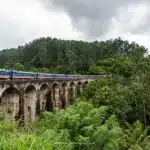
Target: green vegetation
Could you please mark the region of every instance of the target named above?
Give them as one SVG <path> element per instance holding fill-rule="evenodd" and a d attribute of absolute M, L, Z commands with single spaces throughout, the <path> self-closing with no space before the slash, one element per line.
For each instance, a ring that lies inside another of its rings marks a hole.
<path fill-rule="evenodd" d="M 48 72 L 69 73 L 100 74 L 107 74 L 112 75 L 107 78 L 98 80 L 90 83 L 84 90 L 83 94 L 76 98 L 76 103 L 64 110 L 59 110 L 56 112 L 43 112 L 36 121 L 30 124 L 28 128 L 17 127 L 17 124 L 12 124 L 6 123 L 1 117 L 0 128 L 0 149 L 5 150 L 29 150 L 36 150 L 40 149 L 47 150 L 97 150 L 150 150 L 150 65 L 150 57 L 145 55 L 147 51 L 145 48 L 134 43 L 129 44 L 127 41 L 123 41 L 120 39 L 112 40 L 104 42 L 92 42 L 94 43 L 71 41 L 66 41 L 48 38 L 43 38 L 32 42 L 23 47 L 18 47 L 18 49 L 1 51 L 0 56 L 1 66 L 18 68 L 23 70 L 42 71 Z M 15 61 L 15 64 L 11 63 Z"/>
<path fill-rule="evenodd" d="M 103 60 L 109 58 L 113 58 L 122 54 L 126 54 L 132 56 L 140 56 L 144 54 L 147 50 L 142 46 L 140 46 L 134 42 L 130 43 L 119 38 L 114 40 L 109 40 L 100 42 L 96 41 L 92 42 L 74 41 L 68 41 L 64 40 L 54 39 L 49 37 L 45 38 L 42 38 L 35 40 L 24 46 L 20 46 L 16 49 L 12 49 L 4 50 L 0 52 L 0 68 L 12 68 L 20 70 L 24 70 L 44 72 L 59 73 L 69 73 L 92 74 L 99 74 L 106 73 L 105 66 L 110 66 L 109 60 L 104 62 Z"/>

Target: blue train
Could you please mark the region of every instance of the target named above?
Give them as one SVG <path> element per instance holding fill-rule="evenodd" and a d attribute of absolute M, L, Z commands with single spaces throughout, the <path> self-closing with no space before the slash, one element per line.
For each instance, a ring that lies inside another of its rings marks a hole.
<path fill-rule="evenodd" d="M 2 80 L 6 79 L 5 80 L 22 79 L 40 79 L 53 78 L 51 79 L 55 78 L 59 79 L 63 78 L 62 79 L 72 78 L 76 79 L 74 78 L 98 78 L 101 76 L 99 75 L 76 75 L 60 74 L 55 74 L 41 73 L 27 72 L 14 70 L 0 69 L 0 79 Z"/>

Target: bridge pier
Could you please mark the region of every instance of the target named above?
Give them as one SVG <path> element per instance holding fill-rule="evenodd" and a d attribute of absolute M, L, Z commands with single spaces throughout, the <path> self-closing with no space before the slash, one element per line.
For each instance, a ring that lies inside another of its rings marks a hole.
<path fill-rule="evenodd" d="M 25 122 L 27 122 L 35 119 L 36 117 L 36 111 L 37 101 L 37 97 L 36 93 L 37 94 L 36 90 L 34 86 L 30 85 L 30 87 L 29 85 L 25 91 L 24 96 L 24 118 Z"/>
<path fill-rule="evenodd" d="M 54 83 L 52 86 L 52 99 L 54 106 L 53 104 L 54 108 L 56 107 L 57 108 L 61 108 L 60 94 L 60 88 L 58 83 Z"/>

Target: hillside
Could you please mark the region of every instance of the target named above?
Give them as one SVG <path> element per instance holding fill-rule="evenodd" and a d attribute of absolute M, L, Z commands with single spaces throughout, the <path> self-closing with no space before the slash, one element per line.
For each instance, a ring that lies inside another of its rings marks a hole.
<path fill-rule="evenodd" d="M 34 122 L 30 123 L 26 129 L 17 123 L 8 123 L 5 119 L 5 110 L 1 109 L 0 112 L 0 149 L 14 150 L 18 149 L 29 150 L 35 150 L 39 149 L 50 150 L 56 149 L 57 150 L 115 150 L 150 150 L 150 56 L 145 56 L 147 49 L 135 43 L 131 43 L 120 39 L 110 40 L 103 42 L 91 42 L 91 43 L 80 41 L 69 41 L 47 38 L 41 38 L 23 46 L 19 46 L 18 49 L 13 49 L 5 50 L 0 52 L 0 63 L 1 67 L 35 71 L 47 72 L 97 74 L 111 74 L 111 78 L 104 78 L 91 82 L 84 88 L 83 92 L 78 95 L 74 101 L 75 103 L 69 106 L 65 109 L 55 110 L 48 112 L 43 110 Z"/>
<path fill-rule="evenodd" d="M 11 68 L 21 70 L 25 70 L 45 72 L 58 73 L 65 73 L 96 74 L 105 74 L 106 70 L 101 66 L 106 65 L 110 65 L 108 64 L 112 62 L 102 62 L 107 58 L 114 58 L 124 53 L 125 54 L 135 56 L 140 55 L 138 56 L 143 56 L 143 54 L 147 52 L 146 48 L 135 43 L 134 42 L 130 43 L 119 38 L 117 39 L 98 42 L 99 41 L 89 42 L 69 40 L 64 40 L 53 38 L 48 37 L 44 38 L 37 39 L 23 46 L 20 46 L 16 49 L 7 49 L 0 52 L 0 68 Z"/>

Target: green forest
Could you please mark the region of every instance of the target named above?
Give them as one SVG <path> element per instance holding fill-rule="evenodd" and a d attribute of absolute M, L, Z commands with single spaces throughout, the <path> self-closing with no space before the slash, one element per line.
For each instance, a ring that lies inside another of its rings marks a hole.
<path fill-rule="evenodd" d="M 29 71 L 55 73 L 78 74 L 105 74 L 110 76 L 106 78 L 101 78 L 88 84 L 81 95 L 77 96 L 74 104 L 65 109 L 58 110 L 54 112 L 42 112 L 39 117 L 26 128 L 18 125 L 17 122 L 11 124 L 5 121 L 2 112 L 0 118 L 0 150 L 82 150 L 150 150 L 150 68 L 150 57 L 146 48 L 134 42 L 131 43 L 120 38 L 117 39 L 98 42 L 98 41 L 91 42 L 62 40 L 48 37 L 49 38 L 41 38 L 33 41 L 24 46 L 20 46 L 15 49 L 7 49 L 0 52 L 0 67 L 3 68 L 13 69 Z"/>
<path fill-rule="evenodd" d="M 77 41 L 71 40 L 61 40 L 54 38 L 46 37 L 48 38 L 41 38 L 33 41 L 29 43 L 24 46 L 19 46 L 15 49 L 7 49 L 0 52 L 0 68 L 4 68 L 22 70 L 38 72 L 64 73 L 69 74 L 103 74 L 108 73 L 104 66 L 112 64 L 111 60 L 107 58 L 114 58 L 123 54 L 130 56 L 142 56 L 147 53 L 147 49 L 139 45 L 134 42 L 130 43 L 128 41 L 124 41 L 120 38 L 113 40 L 109 40 L 100 42 L 96 41 L 92 42 Z"/>

